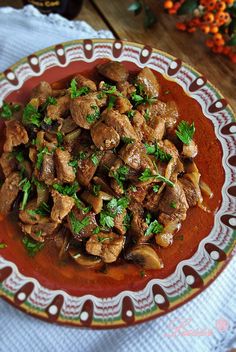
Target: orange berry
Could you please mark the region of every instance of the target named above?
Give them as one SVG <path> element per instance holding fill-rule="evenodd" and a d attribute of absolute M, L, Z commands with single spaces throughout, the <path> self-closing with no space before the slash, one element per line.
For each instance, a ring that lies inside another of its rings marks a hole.
<path fill-rule="evenodd" d="M 218 33 L 219 29 L 216 25 L 214 25 L 210 27 L 210 33 L 214 33 L 212 34 Z"/>
<path fill-rule="evenodd" d="M 222 34 L 220 33 L 218 33 L 213 36 L 214 40 L 215 41 L 223 39 L 222 38 Z"/>
<path fill-rule="evenodd" d="M 200 3 L 202 6 L 206 6 L 209 0 L 201 0 Z"/>
<path fill-rule="evenodd" d="M 226 8 L 226 3 L 223 1 L 219 1 L 221 2 L 217 2 L 216 7 L 217 10 L 220 11 L 224 11 Z"/>
<path fill-rule="evenodd" d="M 173 1 L 165 1 L 164 4 L 164 8 L 167 9 L 171 9 L 172 8 L 174 4 L 173 5 Z"/>
<path fill-rule="evenodd" d="M 216 44 L 218 46 L 223 46 L 225 44 L 225 40 L 223 39 L 221 39 L 217 41 Z"/>
<path fill-rule="evenodd" d="M 191 27 L 186 30 L 190 33 L 192 33 L 196 32 L 196 27 Z"/>
<path fill-rule="evenodd" d="M 176 25 L 176 27 L 178 30 L 185 31 L 187 27 L 186 24 L 179 22 L 177 22 Z"/>
<path fill-rule="evenodd" d="M 209 12 L 210 13 L 206 13 L 203 17 L 204 21 L 207 23 L 212 23 L 213 22 L 215 17 L 214 18 L 214 14 Z"/>
<path fill-rule="evenodd" d="M 230 5 L 234 3 L 235 0 L 225 0 L 226 3 Z"/>
<path fill-rule="evenodd" d="M 174 8 L 172 8 L 168 10 L 168 13 L 171 15 L 173 15 L 177 13 L 177 10 Z"/>
<path fill-rule="evenodd" d="M 213 40 L 209 38 L 209 39 L 206 40 L 206 43 L 207 47 L 211 48 L 215 45 L 214 44 Z"/>
<path fill-rule="evenodd" d="M 208 34 L 210 31 L 210 27 L 207 25 L 202 25 L 201 28 L 202 32 L 206 34 Z"/>
<path fill-rule="evenodd" d="M 206 5 L 205 5 L 207 9 L 207 10 L 211 11 L 215 9 L 216 4 L 217 0 L 210 0 L 212 1 L 208 1 Z"/>

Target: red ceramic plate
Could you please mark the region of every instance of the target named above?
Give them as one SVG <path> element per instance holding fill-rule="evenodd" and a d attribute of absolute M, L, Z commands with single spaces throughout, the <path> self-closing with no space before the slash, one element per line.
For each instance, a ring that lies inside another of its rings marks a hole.
<path fill-rule="evenodd" d="M 141 272 L 139 268 L 131 264 L 109 266 L 107 274 L 84 271 L 74 264 L 62 265 L 58 263 L 57 254 L 52 248 L 47 247 L 33 258 L 28 256 L 21 242 L 21 235 L 15 224 L 1 220 L 0 242 L 8 244 L 6 248 L 0 250 L 0 295 L 17 307 L 39 318 L 58 323 L 97 328 L 123 327 L 155 318 L 172 310 L 190 300 L 210 284 L 225 266 L 232 254 L 236 239 L 236 211 L 235 207 L 236 187 L 235 178 L 236 156 L 236 145 L 235 141 L 236 123 L 232 110 L 217 89 L 211 85 L 205 77 L 181 61 L 165 53 L 147 46 L 118 40 L 103 40 L 99 39 L 70 42 L 48 48 L 23 59 L 0 75 L 0 100 L 26 102 L 32 88 L 42 80 L 54 82 L 79 72 L 88 72 L 105 59 L 122 61 L 129 70 L 134 71 L 146 66 L 155 71 L 162 86 L 162 100 L 174 99 L 178 105 L 180 117 L 196 123 L 196 140 L 199 146 L 199 152 L 196 162 L 202 174 L 203 180 L 211 186 L 215 196 L 207 202 L 212 214 L 207 213 L 198 208 L 189 210 L 188 215 L 171 248 L 159 250 L 165 264 L 164 270 Z"/>

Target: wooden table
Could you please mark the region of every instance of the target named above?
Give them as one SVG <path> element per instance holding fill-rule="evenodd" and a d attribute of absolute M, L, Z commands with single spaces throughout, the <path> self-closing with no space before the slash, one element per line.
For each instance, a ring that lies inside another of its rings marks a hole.
<path fill-rule="evenodd" d="M 162 8 L 162 2 L 157 0 L 149 0 L 150 4 L 158 16 L 158 21 L 154 27 L 145 31 L 142 22 L 142 15 L 135 17 L 127 11 L 128 2 L 124 0 L 85 0 L 83 8 L 81 12 L 76 18 L 77 19 L 86 21 L 96 29 L 110 29 L 117 38 L 129 40 L 144 43 L 162 50 L 182 59 L 193 66 L 207 77 L 216 87 L 220 89 L 236 112 L 236 65 L 231 63 L 229 60 L 221 56 L 212 54 L 203 44 L 204 40 L 204 36 L 200 33 L 189 34 L 180 32 L 175 29 L 176 17 L 165 14 Z M 1 0 L 0 6 L 13 6 L 17 8 L 23 7 L 21 0 Z"/>

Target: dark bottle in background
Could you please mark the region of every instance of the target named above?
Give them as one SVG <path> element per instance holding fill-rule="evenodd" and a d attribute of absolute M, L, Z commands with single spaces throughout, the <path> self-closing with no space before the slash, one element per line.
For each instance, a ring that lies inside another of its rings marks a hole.
<path fill-rule="evenodd" d="M 69 19 L 73 19 L 80 12 L 83 2 L 83 0 L 23 0 L 24 5 L 26 5 L 30 4 L 34 6 L 41 12 L 45 14 L 53 13 L 57 13 Z"/>

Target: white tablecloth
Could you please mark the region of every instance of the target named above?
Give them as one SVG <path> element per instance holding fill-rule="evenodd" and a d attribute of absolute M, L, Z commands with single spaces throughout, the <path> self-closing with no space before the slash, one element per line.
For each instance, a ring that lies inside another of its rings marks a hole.
<path fill-rule="evenodd" d="M 26 315 L 0 300 L 0 352 L 62 352 L 67 351 L 100 352 L 138 352 L 149 351 L 176 352 L 180 351 L 203 352 L 214 351 L 224 352 L 236 347 L 236 259 L 235 256 L 222 274 L 215 281 L 210 287 L 192 301 L 175 311 L 156 320 L 130 328 L 102 331 L 63 327 L 46 323 Z M 70 22 L 57 15 L 42 16 L 34 7 L 29 6 L 22 10 L 14 10 L 10 8 L 0 8 L 0 70 L 4 70 L 19 59 L 37 50 L 63 41 L 84 38 L 113 37 L 109 31 L 101 30 L 97 32 L 88 24 L 80 21 Z"/>

